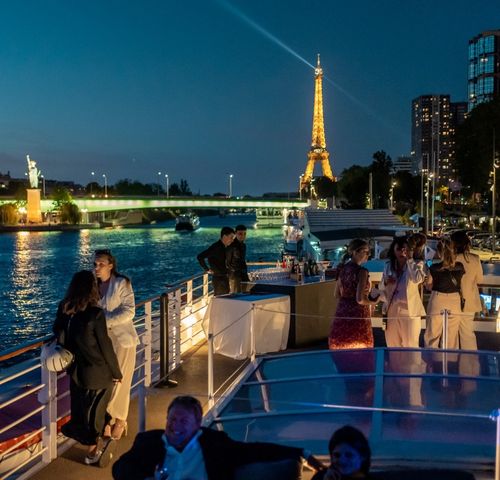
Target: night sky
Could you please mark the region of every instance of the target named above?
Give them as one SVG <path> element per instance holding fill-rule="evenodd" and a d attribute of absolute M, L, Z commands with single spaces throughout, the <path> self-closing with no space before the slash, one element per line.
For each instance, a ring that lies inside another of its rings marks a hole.
<path fill-rule="evenodd" d="M 384 149 L 394 158 L 410 151 L 410 108 L 413 97 L 430 93 L 449 93 L 453 102 L 467 100 L 467 40 L 484 30 L 500 28 L 500 4 L 499 0 L 359 0 L 354 2 L 331 0 L 181 0 L 177 1 L 39 0 L 13 1 L 0 1 L 0 172 L 22 177 L 26 169 L 25 154 L 30 154 L 46 178 L 87 183 L 105 173 L 110 184 L 126 177 L 148 183 L 158 181 L 158 171 L 169 174 L 171 183 L 185 177 L 194 193 L 228 192 L 228 173 L 233 173 L 233 194 L 238 195 L 297 189 L 299 176 L 304 170 L 310 144 L 314 86 L 314 72 L 305 62 L 315 64 L 319 52 L 326 77 L 323 84 L 327 146 L 335 175 L 355 163 L 367 166 L 374 151 Z"/>

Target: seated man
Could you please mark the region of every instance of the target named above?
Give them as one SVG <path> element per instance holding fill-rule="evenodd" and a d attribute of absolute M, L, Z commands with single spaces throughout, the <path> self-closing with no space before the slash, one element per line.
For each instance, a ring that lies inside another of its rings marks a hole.
<path fill-rule="evenodd" d="M 224 432 L 201 427 L 202 415 L 202 407 L 198 400 L 189 396 L 178 396 L 168 406 L 166 427 L 164 431 L 157 429 L 138 434 L 131 449 L 119 458 L 113 466 L 112 472 L 114 480 L 135 480 L 172 478 L 204 480 L 231 480 L 238 466 L 255 462 L 272 461 L 287 459 L 298 459 L 302 456 L 307 457 L 308 462 L 313 468 L 318 469 L 324 466 L 311 455 L 301 449 L 269 443 L 249 443 L 234 441 Z"/>

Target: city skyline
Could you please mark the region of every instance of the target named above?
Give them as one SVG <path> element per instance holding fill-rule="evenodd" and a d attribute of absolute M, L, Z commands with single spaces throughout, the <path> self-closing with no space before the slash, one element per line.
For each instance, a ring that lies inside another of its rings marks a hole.
<path fill-rule="evenodd" d="M 383 149 L 394 159 L 411 151 L 411 99 L 426 94 L 449 94 L 452 101 L 467 101 L 467 42 L 482 31 L 500 28 L 490 20 L 500 18 L 500 3 L 487 0 L 479 0 L 471 10 L 470 2 L 443 0 L 436 5 L 429 0 L 405 2 L 363 0 L 352 5 L 321 1 L 194 1 L 189 3 L 149 1 L 141 2 L 43 2 L 30 1 L 0 6 L 2 25 L 0 32 L 1 90 L 0 129 L 0 172 L 23 177 L 28 153 L 47 178 L 86 184 L 105 173 L 110 184 L 126 177 L 146 183 L 158 182 L 158 171 L 168 175 L 172 183 L 186 178 L 193 192 L 210 193 L 228 190 L 228 176 L 232 174 L 233 195 L 294 190 L 305 168 L 311 140 L 316 54 L 321 53 L 326 140 L 335 176 L 353 164 L 368 165 L 374 151 Z"/>

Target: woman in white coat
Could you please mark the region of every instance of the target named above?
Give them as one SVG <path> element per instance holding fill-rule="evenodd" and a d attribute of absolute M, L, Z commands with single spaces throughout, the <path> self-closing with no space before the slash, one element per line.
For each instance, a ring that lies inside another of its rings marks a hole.
<path fill-rule="evenodd" d="M 482 306 L 479 291 L 478 284 L 483 283 L 483 272 L 479 256 L 470 252 L 471 242 L 465 231 L 458 231 L 451 234 L 451 238 L 457 255 L 456 260 L 464 266 L 465 272 L 461 281 L 461 289 L 463 298 L 465 301 L 463 310 L 460 317 L 458 333 L 461 349 L 472 350 L 477 350 L 477 342 L 473 327 L 475 313 L 482 310 Z M 456 342 L 451 348 L 458 348 L 458 342 Z"/>
<path fill-rule="evenodd" d="M 384 301 L 383 312 L 387 314 L 387 325 L 385 334 L 387 346 L 392 347 L 418 348 L 421 328 L 421 316 L 426 314 L 420 295 L 419 286 L 425 280 L 424 263 L 413 259 L 412 243 L 408 237 L 396 237 L 390 246 L 388 254 L 389 259 L 384 268 L 380 289 L 382 290 L 382 297 Z"/>
<path fill-rule="evenodd" d="M 127 422 L 130 400 L 130 390 L 135 366 L 137 345 L 139 341 L 133 322 L 135 314 L 135 298 L 130 280 L 117 272 L 116 261 L 110 250 L 95 250 L 94 269 L 98 282 L 100 294 L 100 307 L 104 310 L 108 332 L 114 348 L 123 377 L 121 383 L 116 385 L 107 408 L 108 413 L 112 419 L 105 432 L 114 439 L 120 439 L 127 430 Z"/>

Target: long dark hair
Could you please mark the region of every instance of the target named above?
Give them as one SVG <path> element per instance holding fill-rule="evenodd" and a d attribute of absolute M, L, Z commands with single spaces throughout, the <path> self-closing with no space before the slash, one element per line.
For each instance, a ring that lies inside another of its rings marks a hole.
<path fill-rule="evenodd" d="M 90 271 L 84 270 L 76 273 L 73 276 L 64 298 L 61 303 L 62 305 L 62 309 L 65 314 L 72 315 L 85 310 L 90 306 L 97 306 L 99 301 L 99 293 L 95 275 Z"/>
<path fill-rule="evenodd" d="M 439 270 L 446 269 L 455 268 L 456 258 L 454 244 L 450 238 L 444 237 L 438 242 L 437 249 L 441 262 Z"/>
<path fill-rule="evenodd" d="M 117 262 L 116 258 L 112 255 L 111 251 L 107 249 L 104 249 L 100 250 L 95 250 L 95 258 L 100 257 L 105 257 L 112 266 L 111 275 L 123 278 L 130 282 L 130 278 L 125 275 L 118 272 L 117 267 Z M 101 283 L 101 279 L 97 279 L 98 284 Z"/>
<path fill-rule="evenodd" d="M 363 459 L 360 470 L 365 474 L 368 474 L 371 464 L 371 450 L 368 441 L 363 433 L 356 428 L 349 425 L 342 427 L 334 432 L 329 442 L 328 449 L 331 454 L 335 447 L 341 444 L 346 444 L 358 452 Z"/>
<path fill-rule="evenodd" d="M 456 254 L 463 254 L 465 260 L 469 263 L 469 257 L 471 245 L 471 241 L 465 230 L 461 230 L 452 233 L 450 237 L 453 243 L 455 250 Z"/>
<path fill-rule="evenodd" d="M 400 249 L 406 245 L 410 248 L 409 239 L 407 236 L 396 236 L 393 240 L 389 248 L 388 255 L 392 271 L 396 272 L 397 266 L 397 261 L 395 252 L 395 248 L 397 245 Z"/>

